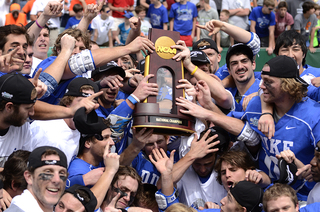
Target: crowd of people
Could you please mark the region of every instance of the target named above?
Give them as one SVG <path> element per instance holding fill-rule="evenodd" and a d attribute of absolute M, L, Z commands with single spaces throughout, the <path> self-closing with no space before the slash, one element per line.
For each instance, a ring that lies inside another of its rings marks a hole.
<path fill-rule="evenodd" d="M 267 212 L 283 211 L 308 212 L 320 211 L 320 108 L 320 69 L 306 64 L 306 55 L 319 45 L 317 32 L 320 7 L 312 1 L 281 1 L 267 0 L 254 2 L 234 0 L 211 1 L 203 0 L 197 2 L 182 0 L 176 2 L 155 0 L 138 2 L 118 0 L 102 1 L 83 0 L 67 2 L 61 1 L 29 0 L 23 8 L 30 8 L 30 22 L 21 9 L 20 3 L 6 0 L 2 3 L 10 8 L 0 29 L 0 211 L 99 211 L 103 212 L 212 211 L 234 212 L 238 211 Z M 173 113 L 174 104 L 182 108 L 178 112 L 194 118 L 194 134 L 181 136 L 154 133 L 154 129 L 145 127 L 137 128 L 133 126 L 134 110 L 137 104 L 141 105 L 148 96 L 155 96 L 161 113 Z M 164 64 L 154 75 L 145 70 L 145 55 L 157 54 L 154 43 L 148 39 L 149 27 L 180 32 L 180 40 L 168 48 L 177 50 L 171 59 L 183 65 L 183 79 L 178 79 L 178 84 L 173 83 L 174 73 Z M 256 70 L 255 59 L 262 47 L 266 47 L 266 52 L 277 55 L 264 64 L 262 70 Z M 222 47 L 228 47 L 224 65 L 220 66 Z M 174 96 L 175 89 L 184 89 L 185 96 Z M 149 82 L 152 77 L 157 77 L 156 83 Z M 53 54 L 48 56 L 49 46 Z"/>

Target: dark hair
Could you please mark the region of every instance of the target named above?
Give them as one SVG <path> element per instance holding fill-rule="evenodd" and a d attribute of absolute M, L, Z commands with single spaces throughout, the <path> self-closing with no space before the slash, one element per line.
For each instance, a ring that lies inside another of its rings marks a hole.
<path fill-rule="evenodd" d="M 253 161 L 247 152 L 236 150 L 231 150 L 227 152 L 226 152 L 223 154 L 221 156 L 218 160 L 215 167 L 215 171 L 218 173 L 217 177 L 217 181 L 221 184 L 222 184 L 221 177 L 221 166 L 223 161 L 233 166 L 244 169 L 245 171 L 251 169 L 255 169 L 255 165 Z"/>
<path fill-rule="evenodd" d="M 306 56 L 303 58 L 302 65 L 305 65 L 305 60 L 307 53 L 308 50 L 306 46 L 306 42 L 304 36 L 294 30 L 288 30 L 290 31 L 285 31 L 281 33 L 278 37 L 276 41 L 274 52 L 277 55 L 279 55 L 279 50 L 282 46 L 286 48 L 295 44 L 300 45 L 303 53 Z"/>
<path fill-rule="evenodd" d="M 61 38 L 66 34 L 70 35 L 76 39 L 77 40 L 81 39 L 83 43 L 84 44 L 86 49 L 90 49 L 90 39 L 87 34 L 83 32 L 79 29 L 75 29 L 77 28 L 73 29 L 68 29 L 59 34 L 56 40 L 53 48 L 52 49 L 52 56 L 57 56 L 58 54 L 58 50 L 61 50 Z"/>
<path fill-rule="evenodd" d="M 101 13 L 102 11 L 105 12 L 105 9 L 110 7 L 107 6 L 109 5 L 103 5 L 100 11 Z"/>
<path fill-rule="evenodd" d="M 143 11 L 146 11 L 146 9 L 143 5 L 139 5 L 135 7 L 135 13 L 138 14 Z"/>
<path fill-rule="evenodd" d="M 278 6 L 278 9 L 283 8 L 283 7 L 288 8 L 287 2 L 286 1 L 282 1 L 278 4 L 277 8 Z"/>
<path fill-rule="evenodd" d="M 83 6 L 80 4 L 75 4 L 72 9 L 73 9 L 74 12 L 77 13 L 81 11 L 83 11 Z"/>
<path fill-rule="evenodd" d="M 133 206 L 145 208 L 150 209 L 157 208 L 158 210 L 158 206 L 156 201 L 155 194 L 158 190 L 156 186 L 152 185 L 153 184 L 144 183 L 142 186 L 141 192 L 137 193 L 136 197 L 133 202 L 132 204 Z"/>
<path fill-rule="evenodd" d="M 29 35 L 27 33 L 26 29 L 23 27 L 22 27 L 15 25 L 8 25 L 0 27 L 0 48 L 4 53 L 4 47 L 7 42 L 7 36 L 11 34 L 18 35 L 25 35 L 27 43 L 28 43 L 29 39 Z"/>
<path fill-rule="evenodd" d="M 314 3 L 312 2 L 304 2 L 302 6 L 303 10 L 303 14 L 307 13 L 308 11 L 314 8 Z"/>
<path fill-rule="evenodd" d="M 126 177 L 127 176 L 131 177 L 136 180 L 138 181 L 138 190 L 141 190 L 142 186 L 142 182 L 141 184 L 142 179 L 141 177 L 133 167 L 120 165 L 118 170 L 113 179 L 111 183 L 111 186 L 115 185 L 116 183 L 119 179 L 122 176 Z"/>
<path fill-rule="evenodd" d="M 4 184 L 3 188 L 6 190 L 10 188 L 13 189 L 11 186 L 13 181 L 13 183 L 14 187 L 18 188 L 21 190 L 23 190 L 27 188 L 27 183 L 24 177 L 24 171 L 27 170 L 27 163 L 30 153 L 29 151 L 21 150 L 17 150 L 17 151 L 12 153 L 8 158 L 4 165 L 4 168 L 1 174 L 3 177 L 3 184 Z"/>

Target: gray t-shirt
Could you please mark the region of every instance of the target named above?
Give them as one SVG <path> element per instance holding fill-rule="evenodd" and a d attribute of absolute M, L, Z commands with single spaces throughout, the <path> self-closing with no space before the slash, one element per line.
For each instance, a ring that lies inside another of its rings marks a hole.
<path fill-rule="evenodd" d="M 243 8 L 251 10 L 250 0 L 222 0 L 222 3 L 221 10 L 226 9 L 226 10 L 230 10 L 239 8 Z M 230 16 L 229 20 L 233 22 L 234 24 L 235 25 L 243 29 L 248 30 L 249 28 L 248 19 L 248 15 L 246 16 L 242 16 L 232 15 L 234 16 Z"/>
<path fill-rule="evenodd" d="M 288 12 L 293 16 L 291 17 L 295 17 L 297 14 L 301 14 L 303 13 L 302 4 L 305 2 L 314 2 L 311 0 L 286 0 L 286 1 L 288 5 Z"/>
<path fill-rule="evenodd" d="M 300 33 L 306 37 L 306 40 L 308 40 L 311 32 L 312 28 L 316 26 L 318 20 L 315 14 L 309 15 L 311 16 L 307 19 L 304 18 L 303 14 L 298 14 L 295 16 L 294 23 L 294 30 L 300 30 Z"/>
<path fill-rule="evenodd" d="M 200 10 L 198 13 L 197 21 L 198 21 L 200 25 L 204 25 L 209 21 L 213 19 L 219 20 L 219 18 L 217 10 L 211 8 L 207 11 L 204 9 Z M 210 33 L 207 30 L 203 29 L 201 29 L 200 34 L 200 39 L 205 38 L 211 38 L 208 34 Z"/>

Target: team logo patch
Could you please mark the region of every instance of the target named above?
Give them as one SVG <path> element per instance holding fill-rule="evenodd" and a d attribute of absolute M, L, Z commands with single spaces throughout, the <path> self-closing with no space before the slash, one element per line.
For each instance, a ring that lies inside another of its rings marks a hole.
<path fill-rule="evenodd" d="M 254 118 L 250 118 L 250 124 L 257 127 L 258 125 L 258 120 L 255 116 Z"/>
<path fill-rule="evenodd" d="M 2 92 L 2 97 L 9 99 L 10 99 L 14 96 L 13 95 L 6 92 Z"/>

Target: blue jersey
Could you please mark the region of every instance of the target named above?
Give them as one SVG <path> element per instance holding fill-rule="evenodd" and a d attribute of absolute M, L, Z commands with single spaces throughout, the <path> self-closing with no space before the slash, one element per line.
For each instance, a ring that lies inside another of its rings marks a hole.
<path fill-rule="evenodd" d="M 258 91 L 259 89 L 260 80 L 256 79 L 255 80 L 255 81 L 242 97 L 240 101 L 239 102 L 236 100 L 236 96 L 237 92 L 238 91 L 236 87 L 232 88 L 227 88 L 232 94 L 234 98 L 235 104 L 235 111 L 239 111 L 237 112 L 243 111 L 242 105 L 243 103 L 243 99 L 244 101 L 245 96 L 247 96 L 253 93 Z"/>
<path fill-rule="evenodd" d="M 308 83 L 309 83 L 308 89 L 307 96 L 316 101 L 320 101 L 320 88 L 318 87 L 313 86 L 311 83 L 311 81 L 313 78 L 320 77 L 320 68 L 316 68 L 309 65 L 305 65 L 304 68 L 305 69 L 300 76 L 303 79 Z"/>
<path fill-rule="evenodd" d="M 77 17 L 72 16 L 74 17 L 71 17 L 69 18 L 67 23 L 65 27 L 65 29 L 72 28 L 72 29 L 77 28 L 77 27 L 79 24 L 81 19 L 79 20 L 75 18 Z M 88 29 L 90 31 L 92 31 L 91 24 L 89 24 Z"/>
<path fill-rule="evenodd" d="M 300 212 L 319 212 L 320 210 L 320 202 L 317 202 L 307 205 L 306 206 L 299 209 Z"/>
<path fill-rule="evenodd" d="M 142 179 L 142 183 L 146 183 L 155 185 L 156 186 L 159 179 L 161 175 L 159 172 L 146 155 L 141 151 L 140 152 L 133 161 L 132 163 L 132 167 L 135 168 L 138 173 L 141 177 Z M 174 161 L 175 164 L 179 159 L 179 154 L 175 154 Z M 167 151 L 167 156 L 170 157 L 170 153 L 171 152 Z"/>
<path fill-rule="evenodd" d="M 258 36 L 262 38 L 263 37 L 268 37 L 269 35 L 269 26 L 273 26 L 276 24 L 275 19 L 275 15 L 271 10 L 271 13 L 269 14 L 263 14 L 261 5 L 257 7 L 253 8 L 252 11 L 249 16 L 249 19 L 255 21 L 256 23 L 255 29 Z"/>
<path fill-rule="evenodd" d="M 261 101 L 259 96 L 253 98 L 247 106 L 246 112 L 231 112 L 231 116 L 239 118 L 246 122 L 247 121 L 251 128 L 259 134 L 261 138 L 261 145 L 262 147 L 259 153 L 259 168 L 263 171 L 268 174 L 272 181 L 279 179 L 279 169 L 277 165 L 278 160 L 276 157 L 279 153 L 285 150 L 291 150 L 299 160 L 305 164 L 309 164 L 313 157 L 316 144 L 320 139 L 320 126 L 319 122 L 320 114 L 320 104 L 307 97 L 303 99 L 303 101 L 294 104 L 288 112 L 275 123 L 275 134 L 273 138 L 269 140 L 265 135 L 258 130 L 258 123 L 261 113 Z M 315 184 L 307 182 L 299 191 L 297 195 L 299 199 L 306 201 L 309 192 Z M 300 180 L 292 186 L 296 189 L 301 186 L 303 182 Z"/>
<path fill-rule="evenodd" d="M 83 179 L 83 175 L 86 174 L 92 170 L 93 170 L 100 167 L 104 167 L 103 163 L 101 162 L 97 167 L 90 164 L 81 159 L 77 158 L 75 158 L 75 159 L 71 161 L 69 167 L 68 166 L 68 171 L 69 175 L 66 184 L 66 188 L 68 188 L 75 184 L 77 184 L 85 186 Z M 86 186 L 90 188 L 93 186 L 93 185 L 89 186 Z"/>
<path fill-rule="evenodd" d="M 174 18 L 174 22 L 173 31 L 177 31 L 181 33 L 179 34 L 185 36 L 191 35 L 193 26 L 193 18 L 195 18 L 198 16 L 196 7 L 193 3 L 187 2 L 186 4 L 174 3 L 171 7 L 170 11 L 169 18 Z"/>
<path fill-rule="evenodd" d="M 150 4 L 148 11 L 146 16 L 150 18 L 150 22 L 152 26 L 152 28 L 163 29 L 163 25 L 164 23 L 168 23 L 168 15 L 167 10 L 162 4 L 159 8 L 155 8 L 154 5 L 155 4 Z"/>

